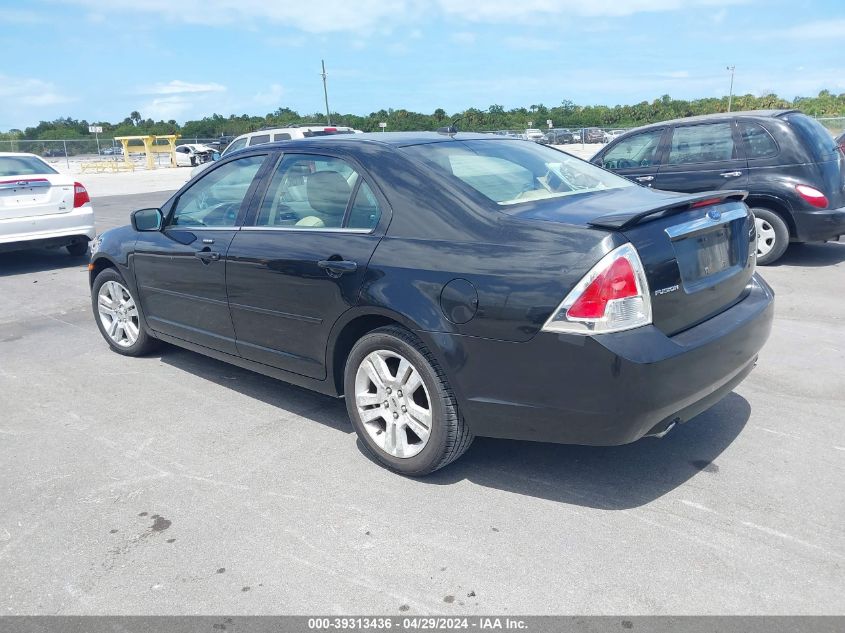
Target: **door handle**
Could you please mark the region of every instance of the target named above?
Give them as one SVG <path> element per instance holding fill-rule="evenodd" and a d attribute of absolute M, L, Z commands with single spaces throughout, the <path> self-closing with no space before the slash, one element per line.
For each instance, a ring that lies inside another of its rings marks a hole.
<path fill-rule="evenodd" d="M 635 177 L 638 182 L 649 182 L 654 180 L 654 176 L 648 175 L 646 176 Z"/>
<path fill-rule="evenodd" d="M 327 271 L 331 274 L 341 275 L 345 273 L 356 272 L 358 267 L 357 262 L 345 260 L 321 260 L 317 262 L 319 267 Z"/>
<path fill-rule="evenodd" d="M 730 172 L 724 172 L 720 174 L 721 176 L 725 178 L 729 178 L 738 177 L 742 175 L 742 171 L 732 171 Z"/>
<path fill-rule="evenodd" d="M 195 254 L 196 257 L 200 259 L 205 263 L 209 263 L 211 261 L 218 261 L 220 258 L 220 253 L 212 251 L 204 251 L 197 251 Z"/>

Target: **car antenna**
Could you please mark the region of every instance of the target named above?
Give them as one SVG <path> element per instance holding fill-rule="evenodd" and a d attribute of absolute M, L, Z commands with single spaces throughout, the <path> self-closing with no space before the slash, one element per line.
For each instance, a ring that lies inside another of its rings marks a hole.
<path fill-rule="evenodd" d="M 470 113 L 466 113 L 454 119 L 453 119 L 450 125 L 442 127 L 437 128 L 436 132 L 440 134 L 450 135 L 450 136 L 454 135 L 458 133 L 458 129 L 456 124 L 464 119 L 468 118 L 469 114 Z M 480 114 L 489 114 L 489 109 L 480 111 Z"/>

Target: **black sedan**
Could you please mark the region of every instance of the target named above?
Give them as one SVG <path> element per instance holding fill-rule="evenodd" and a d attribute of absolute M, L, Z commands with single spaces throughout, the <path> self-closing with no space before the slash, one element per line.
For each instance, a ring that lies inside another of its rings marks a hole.
<path fill-rule="evenodd" d="M 94 318 L 111 349 L 128 356 L 146 354 L 161 340 L 333 396 L 345 395 L 349 416 L 364 445 L 384 466 L 409 475 L 428 474 L 461 456 L 475 435 L 597 445 L 625 444 L 646 436 L 662 436 L 728 394 L 751 370 L 771 328 L 773 291 L 755 274 L 754 221 L 738 191 L 685 195 L 650 190 L 561 152 L 536 144 L 472 134 L 399 133 L 329 137 L 266 144 L 230 154 L 189 182 L 161 208 L 133 211 L 130 226 L 105 231 L 93 244 L 90 277 Z"/>

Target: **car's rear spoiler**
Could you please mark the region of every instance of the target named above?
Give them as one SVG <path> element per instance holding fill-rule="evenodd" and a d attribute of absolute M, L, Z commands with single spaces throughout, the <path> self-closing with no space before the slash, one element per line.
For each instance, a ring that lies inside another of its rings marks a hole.
<path fill-rule="evenodd" d="M 686 210 L 693 206 L 707 206 L 729 201 L 742 201 L 746 199 L 748 192 L 739 190 L 724 190 L 722 191 L 712 191 L 693 194 L 680 194 L 657 205 L 623 210 L 600 216 L 589 221 L 588 224 L 592 226 L 617 230 L 623 230 L 635 225 L 647 217 L 665 212 Z"/>

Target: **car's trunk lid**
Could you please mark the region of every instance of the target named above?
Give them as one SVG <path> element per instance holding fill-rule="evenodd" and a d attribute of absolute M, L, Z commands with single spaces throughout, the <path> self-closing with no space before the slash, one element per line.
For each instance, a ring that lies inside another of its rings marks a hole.
<path fill-rule="evenodd" d="M 690 195 L 626 188 L 573 197 L 555 211 L 550 205 L 537 206 L 532 210 L 515 213 L 520 218 L 583 224 L 622 233 L 637 249 L 648 279 L 654 325 L 669 336 L 695 325 L 729 308 L 744 296 L 755 266 L 756 240 L 753 218 L 742 200 L 744 192 L 711 192 Z M 579 208 L 566 209 L 573 204 Z"/>
<path fill-rule="evenodd" d="M 0 177 L 0 220 L 40 216 L 44 215 L 66 213 L 73 209 L 74 193 L 74 183 L 66 176 L 58 174 L 30 174 L 22 176 L 6 176 Z"/>

